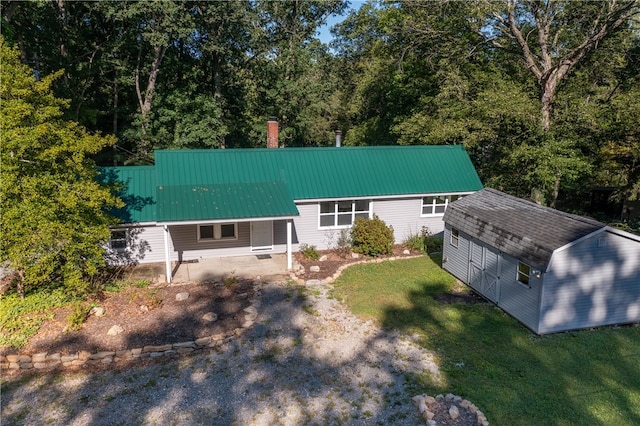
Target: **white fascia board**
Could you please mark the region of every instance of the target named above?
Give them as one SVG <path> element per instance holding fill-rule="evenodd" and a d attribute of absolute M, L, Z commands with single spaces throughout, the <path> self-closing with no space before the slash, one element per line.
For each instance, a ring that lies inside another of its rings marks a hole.
<path fill-rule="evenodd" d="M 279 216 L 275 217 L 265 217 L 243 218 L 233 218 L 217 220 L 198 220 L 180 221 L 176 221 L 158 222 L 159 225 L 165 225 L 169 226 L 176 225 L 209 224 L 222 223 L 235 223 L 248 222 L 259 221 L 282 220 L 287 220 L 295 218 L 299 216 Z"/>
<path fill-rule="evenodd" d="M 606 231 L 620 236 L 626 238 L 639 242 L 640 242 L 640 236 L 631 233 L 626 231 L 615 228 L 606 225 L 605 229 Z"/>
<path fill-rule="evenodd" d="M 110 226 L 111 229 L 132 228 L 130 227 L 142 227 L 157 226 L 158 222 L 136 222 L 132 223 L 123 223 L 115 225 Z"/>
<path fill-rule="evenodd" d="M 295 199 L 293 203 L 310 203 L 328 201 L 353 200 L 383 200 L 390 199 L 413 198 L 419 198 L 427 196 L 450 195 L 470 195 L 477 191 L 467 191 L 465 192 L 448 192 L 428 193 L 410 194 L 388 195 L 359 196 L 347 197 L 318 198 L 314 199 Z"/>

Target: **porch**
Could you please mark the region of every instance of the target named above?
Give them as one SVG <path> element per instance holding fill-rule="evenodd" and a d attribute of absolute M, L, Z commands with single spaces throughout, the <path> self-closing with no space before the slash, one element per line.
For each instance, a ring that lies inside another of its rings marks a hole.
<path fill-rule="evenodd" d="M 288 277 L 286 254 L 262 254 L 258 255 L 252 255 L 203 259 L 197 261 L 171 262 L 172 272 L 171 283 L 200 282 L 222 280 L 231 276 L 239 278 L 255 278 L 259 276 L 263 278 L 268 277 L 273 278 L 280 277 L 284 278 Z M 156 279 L 161 282 L 165 282 L 165 263 L 153 263 L 138 265 L 131 275 L 137 278 Z"/>

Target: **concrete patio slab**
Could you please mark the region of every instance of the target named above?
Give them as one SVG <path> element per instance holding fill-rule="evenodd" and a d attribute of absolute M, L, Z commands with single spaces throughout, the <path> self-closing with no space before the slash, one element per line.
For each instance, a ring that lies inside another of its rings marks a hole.
<path fill-rule="evenodd" d="M 264 279 L 282 279 L 288 277 L 286 254 L 262 254 L 256 255 L 204 259 L 194 262 L 172 262 L 172 283 L 198 282 L 212 280 L 222 280 L 231 276 L 239 278 L 255 278 L 259 276 Z M 164 263 L 138 265 L 131 275 L 137 278 L 151 278 L 163 282 L 165 278 L 164 273 Z"/>

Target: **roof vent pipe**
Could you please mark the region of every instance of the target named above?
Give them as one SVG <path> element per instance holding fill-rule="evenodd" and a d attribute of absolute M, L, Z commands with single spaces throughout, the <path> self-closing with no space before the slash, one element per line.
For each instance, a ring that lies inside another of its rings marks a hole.
<path fill-rule="evenodd" d="M 274 117 L 269 117 L 267 124 L 267 148 L 278 148 L 279 144 L 278 123 L 277 119 Z"/>
<path fill-rule="evenodd" d="M 337 147 L 341 147 L 342 130 L 336 130 L 335 133 L 336 137 L 335 146 Z"/>

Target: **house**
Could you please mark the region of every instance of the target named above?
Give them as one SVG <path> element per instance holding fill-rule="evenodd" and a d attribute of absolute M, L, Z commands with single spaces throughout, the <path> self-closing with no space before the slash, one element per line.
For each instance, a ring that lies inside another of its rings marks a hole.
<path fill-rule="evenodd" d="M 109 167 L 101 169 L 101 179 L 106 182 L 116 182 L 121 186 L 120 195 L 127 206 L 114 213 L 121 219 L 121 225 L 113 229 L 107 257 L 111 263 L 133 262 L 138 263 L 165 262 L 167 279 L 171 280 L 171 263 L 217 257 L 287 252 L 288 268 L 292 266 L 291 253 L 298 250 L 300 244 L 315 245 L 319 250 L 333 247 L 341 231 L 349 228 L 357 217 L 379 217 L 394 228 L 395 239 L 399 241 L 427 226 L 434 233 L 443 232 L 442 216 L 449 202 L 483 188 L 466 151 L 459 146 L 378 146 L 368 147 L 279 148 L 200 150 L 160 150 L 155 152 L 155 166 Z"/>
<path fill-rule="evenodd" d="M 640 322 L 640 236 L 612 228 L 592 219 L 558 211 L 487 188 L 465 197 L 448 206 L 444 219 L 443 268 L 517 319 L 537 334 L 542 334 L 607 325 Z"/>

